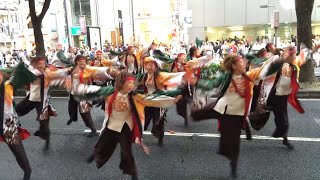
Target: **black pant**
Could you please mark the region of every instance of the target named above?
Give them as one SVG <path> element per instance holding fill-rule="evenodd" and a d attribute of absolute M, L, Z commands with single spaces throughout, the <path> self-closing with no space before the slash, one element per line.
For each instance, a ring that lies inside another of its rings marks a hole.
<path fill-rule="evenodd" d="M 240 139 L 242 123 L 244 119 L 244 116 L 240 116 L 228 115 L 224 114 L 219 120 L 220 124 L 220 130 L 221 136 L 220 141 L 219 154 L 225 156 L 234 162 L 237 162 L 239 156 L 240 146 Z"/>
<path fill-rule="evenodd" d="M 3 138 L 4 140 L 7 144 L 10 149 L 14 155 L 16 159 L 17 162 L 21 168 L 25 173 L 31 173 L 31 169 L 27 156 L 25 152 L 24 145 L 23 147 L 22 141 L 19 135 L 18 136 L 16 140 L 18 142 L 15 144 L 11 144 L 6 142 L 5 139 L 6 138 Z"/>
<path fill-rule="evenodd" d="M 40 113 L 42 109 L 41 102 L 37 102 L 31 101 L 29 100 L 29 96 L 28 96 L 25 98 L 16 105 L 15 109 L 17 113 L 20 117 L 23 116 L 27 114 L 34 109 L 36 109 L 37 113 L 37 121 L 38 119 L 39 121 L 40 125 L 39 130 L 35 132 L 35 135 L 45 140 L 49 140 L 50 138 L 49 119 L 50 116 L 48 116 L 48 119 L 43 120 L 39 120 Z"/>
<path fill-rule="evenodd" d="M 288 135 L 288 131 L 289 125 L 287 107 L 288 101 L 288 97 L 287 95 L 283 96 L 279 96 L 273 95 L 273 97 L 272 95 L 268 101 L 268 105 L 269 103 L 271 107 L 274 114 L 275 118 L 276 129 L 273 135 L 275 137 L 281 137 L 286 138 Z"/>
<path fill-rule="evenodd" d="M 70 118 L 70 120 L 76 122 L 78 117 L 78 105 L 80 109 L 80 103 L 75 100 L 72 94 L 70 94 L 70 97 L 68 105 L 68 110 Z M 94 123 L 91 116 L 90 111 L 89 111 L 85 113 L 80 113 L 81 116 L 86 126 L 92 130 L 95 129 Z"/>
<path fill-rule="evenodd" d="M 215 103 L 211 103 L 206 106 L 202 109 L 192 112 L 191 115 L 195 122 L 196 121 L 197 121 L 209 119 L 218 119 L 220 124 L 220 132 L 221 136 L 220 140 L 219 153 L 220 154 L 227 157 L 228 158 L 233 162 L 236 164 L 239 156 L 240 146 L 240 137 L 241 133 L 242 123 L 244 119 L 244 116 L 238 116 L 223 114 L 221 114 L 213 109 L 215 105 Z"/>
<path fill-rule="evenodd" d="M 178 115 L 179 115 L 185 119 L 186 122 L 187 120 L 188 115 L 187 110 L 187 100 L 184 98 L 182 99 L 176 103 L 176 108 Z"/>
<path fill-rule="evenodd" d="M 94 149 L 94 153 L 96 162 L 98 168 L 102 167 L 110 158 L 112 155 L 118 143 L 120 144 L 121 150 L 121 158 L 120 167 L 123 171 L 123 173 L 132 175 L 136 175 L 137 173 L 134 157 L 133 158 L 131 147 L 132 144 L 131 139 L 132 133 L 127 123 L 125 123 L 122 129 L 121 133 L 105 128 L 102 133 Z"/>
<path fill-rule="evenodd" d="M 164 114 L 161 118 L 160 115 L 160 108 L 152 107 L 145 107 L 145 121 L 144 130 L 147 130 L 152 118 L 153 122 L 152 131 L 151 131 L 153 135 L 160 139 L 163 139 L 164 135 L 164 126 L 165 116 Z"/>

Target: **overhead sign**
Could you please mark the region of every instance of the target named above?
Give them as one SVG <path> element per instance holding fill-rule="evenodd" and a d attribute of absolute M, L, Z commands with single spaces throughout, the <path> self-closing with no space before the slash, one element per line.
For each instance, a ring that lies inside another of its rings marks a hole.
<path fill-rule="evenodd" d="M 71 35 L 81 35 L 81 27 L 71 27 Z"/>

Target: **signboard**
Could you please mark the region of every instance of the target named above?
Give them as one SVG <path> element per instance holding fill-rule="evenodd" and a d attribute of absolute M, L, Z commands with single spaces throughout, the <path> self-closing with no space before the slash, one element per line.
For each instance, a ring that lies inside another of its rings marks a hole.
<path fill-rule="evenodd" d="M 275 10 L 274 12 L 273 10 L 273 14 L 271 18 L 271 28 L 275 28 L 279 27 L 279 10 Z"/>
<path fill-rule="evenodd" d="M 183 12 L 183 21 L 187 28 L 188 27 L 192 27 L 192 10 L 187 10 Z"/>
<path fill-rule="evenodd" d="M 71 35 L 81 35 L 81 27 L 71 27 Z"/>
<path fill-rule="evenodd" d="M 88 27 L 88 35 L 87 39 L 89 47 L 92 48 L 96 48 L 101 50 L 102 48 L 101 39 L 100 28 L 98 27 Z"/>
<path fill-rule="evenodd" d="M 86 35 L 86 25 L 85 16 L 79 16 L 79 20 L 81 31 L 81 35 Z"/>

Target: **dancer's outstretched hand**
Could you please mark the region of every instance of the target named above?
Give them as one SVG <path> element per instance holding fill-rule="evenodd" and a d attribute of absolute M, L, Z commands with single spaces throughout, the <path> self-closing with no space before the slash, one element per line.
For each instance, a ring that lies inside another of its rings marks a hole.
<path fill-rule="evenodd" d="M 182 95 L 179 95 L 175 98 L 174 103 L 175 103 L 179 102 L 182 98 Z"/>

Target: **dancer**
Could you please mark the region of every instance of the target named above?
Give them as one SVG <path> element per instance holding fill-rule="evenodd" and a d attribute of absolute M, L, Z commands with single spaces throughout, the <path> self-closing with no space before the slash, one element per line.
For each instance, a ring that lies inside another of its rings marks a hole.
<path fill-rule="evenodd" d="M 267 63 L 262 67 L 254 69 L 246 73 L 246 69 L 245 62 L 241 56 L 237 56 L 233 54 L 228 54 L 223 61 L 223 68 L 227 73 L 214 80 L 204 80 L 206 81 L 199 80 L 197 85 L 199 89 L 211 90 L 213 88 L 218 88 L 220 91 L 220 97 L 218 98 L 216 103 L 209 104 L 204 108 L 200 110 L 194 111 L 190 114 L 194 121 L 197 121 L 207 119 L 218 119 L 221 136 L 220 141 L 219 154 L 225 156 L 231 160 L 231 176 L 236 179 L 237 175 L 237 165 L 240 147 L 240 140 L 241 128 L 246 128 L 246 117 L 248 114 L 250 104 L 252 96 L 252 89 L 254 84 L 254 80 L 258 79 L 261 76 L 260 73 L 263 67 L 268 68 Z"/>
<path fill-rule="evenodd" d="M 158 60 L 151 57 L 146 57 L 144 60 L 145 70 L 146 68 L 146 73 L 140 75 L 138 79 L 139 83 L 144 86 L 144 94 L 156 94 L 164 91 L 177 89 L 179 85 L 183 84 L 182 78 L 185 73 L 183 72 L 177 73 L 173 73 L 159 72 L 159 70 L 162 66 L 162 62 Z M 147 107 L 145 109 L 145 123 L 144 130 L 147 130 L 149 124 L 153 119 L 152 134 L 158 138 L 158 142 L 159 146 L 163 146 L 164 128 L 164 123 L 166 120 L 167 108 Z M 175 81 L 173 85 L 168 82 L 175 77 Z"/>
<path fill-rule="evenodd" d="M 46 142 L 44 150 L 48 150 L 50 142 L 50 135 L 49 122 L 50 116 L 55 116 L 57 115 L 55 110 L 50 103 L 50 93 L 49 89 L 51 81 L 57 79 L 61 78 L 65 78 L 68 74 L 68 68 L 55 70 L 46 66 L 45 59 L 40 57 L 36 57 L 32 63 L 35 68 L 31 66 L 26 70 L 31 72 L 39 78 L 30 84 L 30 91 L 25 98 L 16 105 L 16 111 L 19 116 L 23 116 L 27 114 L 35 108 L 37 112 L 37 120 L 40 124 L 39 130 L 33 134 L 47 141 Z M 23 68 L 24 66 L 23 64 L 19 65 Z"/>
<path fill-rule="evenodd" d="M 102 132 L 97 143 L 94 148 L 94 155 L 90 157 L 88 161 L 90 162 L 95 159 L 97 167 L 101 168 L 110 158 L 119 142 L 121 149 L 121 156 L 120 169 L 122 169 L 123 173 L 131 175 L 133 180 L 138 179 L 137 171 L 135 162 L 131 148 L 132 143 L 137 142 L 147 154 L 149 153 L 148 148 L 142 144 L 141 138 L 142 136 L 144 116 L 144 105 L 153 106 L 159 106 L 159 103 L 153 103 L 150 101 L 144 101 L 145 96 L 138 94 L 135 95 L 132 91 L 135 86 L 135 79 L 133 75 L 123 70 L 115 79 L 115 90 L 113 87 L 83 86 L 79 86 L 79 95 L 89 92 L 83 96 L 90 97 L 106 97 L 105 120 L 103 124 Z M 177 96 L 176 98 L 172 98 L 173 103 L 164 105 L 160 103 L 160 107 L 165 106 L 169 106 L 178 101 L 182 96 Z"/>
<path fill-rule="evenodd" d="M 23 83 L 30 82 L 34 81 L 37 77 L 32 75 L 23 73 L 22 75 L 27 75 L 22 77 L 19 75 L 21 67 L 19 64 L 15 71 L 16 76 L 10 80 L 6 80 L 10 76 L 5 72 L 0 72 L 0 122 L 1 126 L 0 131 L 0 141 L 4 141 L 8 146 L 14 155 L 18 164 L 24 172 L 23 180 L 29 180 L 31 176 L 32 171 L 24 148 L 22 141 L 30 136 L 28 131 L 20 127 L 21 125 L 19 124 L 18 117 L 14 112 L 14 108 L 13 101 L 14 98 L 13 93 L 17 88 L 22 86 Z M 30 79 L 25 78 L 30 76 Z"/>
<path fill-rule="evenodd" d="M 90 137 L 96 135 L 96 129 L 90 113 L 91 108 L 91 104 L 88 101 L 84 100 L 76 101 L 73 96 L 73 92 L 76 87 L 80 84 L 86 84 L 91 83 L 92 85 L 92 79 L 103 79 L 107 78 L 110 79 L 114 79 L 107 73 L 113 73 L 116 71 L 111 71 L 110 68 L 106 67 L 96 67 L 88 66 L 87 63 L 87 58 L 84 56 L 79 55 L 75 57 L 75 63 L 76 67 L 71 69 L 69 73 L 71 74 L 71 91 L 68 106 L 68 110 L 70 118 L 67 122 L 67 125 L 69 125 L 73 122 L 76 122 L 78 118 L 78 114 L 77 109 L 79 106 L 79 111 L 82 118 L 86 126 L 91 129 L 91 133 L 87 136 Z"/>
<path fill-rule="evenodd" d="M 275 118 L 276 129 L 272 136 L 277 138 L 282 137 L 283 139 L 283 143 L 288 149 L 293 149 L 294 147 L 289 141 L 287 137 L 288 135 L 289 124 L 288 117 L 287 106 L 288 102 L 300 113 L 304 113 L 304 109 L 296 98 L 296 94 L 299 88 L 297 80 L 299 76 L 299 66 L 305 63 L 308 58 L 310 51 L 303 45 L 301 45 L 300 55 L 296 57 L 296 52 L 294 47 L 290 47 L 285 49 L 284 54 L 288 54 L 288 55 L 281 64 L 279 64 L 270 69 L 267 73 L 267 78 L 263 81 L 262 88 L 258 102 L 259 103 L 255 111 L 250 114 L 249 118 L 253 125 L 254 123 L 257 130 L 263 127 L 269 118 L 270 111 L 273 111 Z"/>
<path fill-rule="evenodd" d="M 125 54 L 123 60 L 124 63 L 128 72 L 133 74 L 136 75 L 137 75 L 140 70 L 139 71 L 140 67 L 139 69 L 140 65 L 140 63 L 137 59 L 134 53 L 135 52 L 135 48 L 133 46 L 129 46 L 128 49 L 128 54 Z"/>
<path fill-rule="evenodd" d="M 184 96 L 176 105 L 177 114 L 184 118 L 184 126 L 187 127 L 189 126 L 188 114 L 187 109 L 188 99 L 189 93 L 188 88 L 189 87 L 185 86 L 185 93 L 181 94 Z M 179 53 L 177 57 L 177 58 L 172 65 L 171 70 L 171 72 L 175 73 L 178 72 L 186 72 L 186 66 L 185 68 L 186 62 L 186 54 L 182 53 Z"/>

